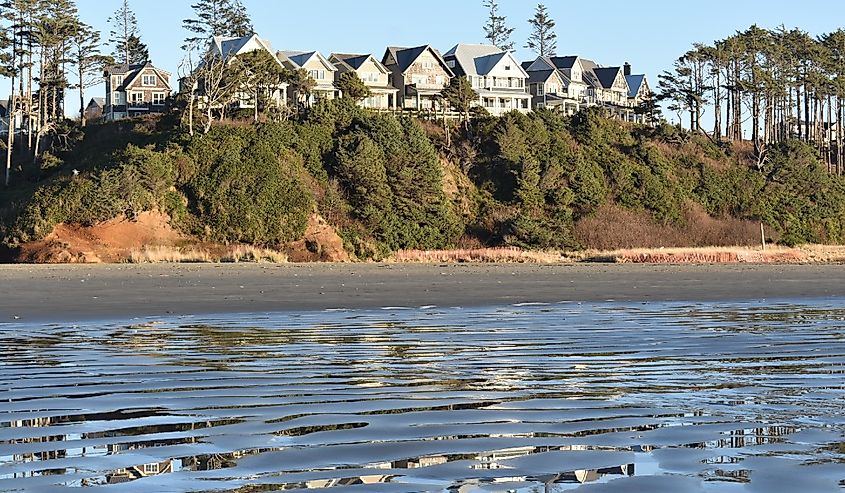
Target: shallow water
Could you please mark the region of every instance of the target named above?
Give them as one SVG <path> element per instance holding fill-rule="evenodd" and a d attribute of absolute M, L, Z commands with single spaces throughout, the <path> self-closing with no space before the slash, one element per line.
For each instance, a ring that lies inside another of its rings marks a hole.
<path fill-rule="evenodd" d="M 0 491 L 49 491 L 86 486 L 118 491 L 158 492 L 318 490 L 380 492 L 688 492 L 842 492 L 845 483 L 845 303 L 773 304 L 528 305 L 471 310 L 435 308 L 189 318 L 152 323 L 28 326 L 0 325 Z"/>

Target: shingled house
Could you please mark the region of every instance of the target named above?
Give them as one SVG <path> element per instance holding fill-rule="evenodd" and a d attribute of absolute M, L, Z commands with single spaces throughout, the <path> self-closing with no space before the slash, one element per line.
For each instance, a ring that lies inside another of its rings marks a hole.
<path fill-rule="evenodd" d="M 165 109 L 165 102 L 172 92 L 170 84 L 170 73 L 157 68 L 148 62 L 140 65 L 116 65 L 106 68 L 104 75 L 106 88 L 106 99 L 103 114 L 106 119 L 111 121 L 153 113 L 162 113 Z"/>
<path fill-rule="evenodd" d="M 504 51 L 492 45 L 458 44 L 444 55 L 444 60 L 455 76 L 466 78 L 480 97 L 478 104 L 496 117 L 511 111 L 527 112 L 531 110 L 530 103 L 531 97 L 528 92 L 528 75 L 510 52 Z"/>
<path fill-rule="evenodd" d="M 438 108 L 438 100 L 442 91 L 449 83 L 454 74 L 448 66 L 439 51 L 429 45 L 425 45 L 411 48 L 388 47 L 382 59 L 382 64 L 391 72 L 390 79 L 390 84 L 398 90 L 401 107 L 407 109 L 426 110 Z"/>
<path fill-rule="evenodd" d="M 315 82 L 315 86 L 312 88 L 308 103 L 311 104 L 321 99 L 328 100 L 336 99 L 338 96 L 338 92 L 334 85 L 337 69 L 327 58 L 317 51 L 278 51 L 277 57 L 285 67 L 291 70 L 297 70 L 304 69 Z"/>
<path fill-rule="evenodd" d="M 398 105 L 398 89 L 390 85 L 389 81 L 391 72 L 381 63 L 371 55 L 347 54 L 334 53 L 328 59 L 337 69 L 335 76 L 337 82 L 344 73 L 354 72 L 370 91 L 370 96 L 360 103 L 362 107 L 373 109 L 396 109 Z"/>

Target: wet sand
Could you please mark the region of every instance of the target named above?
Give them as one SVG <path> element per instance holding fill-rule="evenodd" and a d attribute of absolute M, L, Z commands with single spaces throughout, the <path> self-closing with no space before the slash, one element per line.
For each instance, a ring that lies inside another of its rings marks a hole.
<path fill-rule="evenodd" d="M 295 265 L 232 265 L 170 265 L 0 266 L 0 323 L 63 322 L 227 313 L 267 312 L 345 308 L 356 309 L 389 307 L 458 306 L 462 307 L 540 302 L 589 302 L 613 300 L 623 302 L 776 300 L 781 299 L 837 298 L 845 296 L 845 265 L 774 266 L 736 265 L 656 266 L 634 265 L 389 265 L 367 264 Z"/>

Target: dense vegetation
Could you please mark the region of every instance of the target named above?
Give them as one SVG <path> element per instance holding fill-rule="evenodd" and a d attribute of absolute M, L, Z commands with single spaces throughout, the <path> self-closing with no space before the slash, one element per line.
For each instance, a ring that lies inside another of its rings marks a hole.
<path fill-rule="evenodd" d="M 772 147 L 766 164 L 758 170 L 750 148 L 718 146 L 700 134 L 684 132 L 674 127 L 635 127 L 606 118 L 596 109 L 568 118 L 549 112 L 476 118 L 468 131 L 457 125 L 448 140 L 441 125 L 367 112 L 348 100 L 319 103 L 295 121 L 253 124 L 244 121 L 215 125 L 208 135 L 190 136 L 180 130 L 177 116 L 91 126 L 45 167 L 19 169 L 13 187 L 0 193 L 3 243 L 13 246 L 45 236 L 60 222 L 92 224 L 121 215 L 131 217 L 147 210 L 165 210 L 178 228 L 208 241 L 278 246 L 301 238 L 309 216 L 317 211 L 340 231 L 350 251 L 360 258 L 378 258 L 397 249 L 438 249 L 466 245 L 512 245 L 530 248 L 587 248 L 576 227 L 611 206 L 636 213 L 657 225 L 693 231 L 689 209 L 700 208 L 713 217 L 763 221 L 784 244 L 845 241 L 845 179 L 829 173 L 813 147 L 795 139 Z"/>

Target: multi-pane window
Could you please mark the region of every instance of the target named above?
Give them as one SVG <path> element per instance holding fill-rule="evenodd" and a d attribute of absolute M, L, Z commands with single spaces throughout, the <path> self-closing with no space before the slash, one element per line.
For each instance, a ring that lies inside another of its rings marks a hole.
<path fill-rule="evenodd" d="M 121 103 L 121 95 L 119 92 L 115 92 L 113 93 L 112 104 L 115 105 L 120 105 Z"/>
<path fill-rule="evenodd" d="M 124 76 L 122 75 L 115 75 L 117 76 L 113 76 L 113 84 L 115 88 L 116 88 L 122 85 L 124 80 Z"/>
<path fill-rule="evenodd" d="M 311 70 L 310 73 L 311 78 L 315 80 L 324 80 L 325 78 L 325 70 Z"/>
<path fill-rule="evenodd" d="M 412 75 L 412 84 L 417 85 L 423 85 L 427 83 L 428 81 L 428 77 L 424 75 Z"/>
<path fill-rule="evenodd" d="M 160 469 L 158 464 L 145 464 L 143 467 L 145 475 L 146 474 L 158 474 Z"/>
<path fill-rule="evenodd" d="M 155 75 L 150 74 L 146 74 L 142 76 L 142 85 L 147 86 L 155 86 L 156 82 L 156 78 Z"/>
<path fill-rule="evenodd" d="M 163 105 L 165 100 L 165 94 L 163 93 L 153 93 L 152 101 L 154 105 Z"/>
<path fill-rule="evenodd" d="M 132 92 L 131 95 L 131 103 L 135 104 L 139 104 L 144 102 L 144 93 L 142 92 Z"/>

